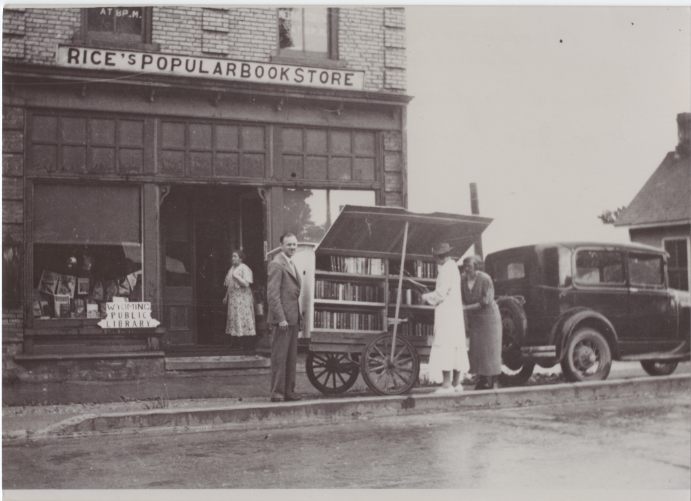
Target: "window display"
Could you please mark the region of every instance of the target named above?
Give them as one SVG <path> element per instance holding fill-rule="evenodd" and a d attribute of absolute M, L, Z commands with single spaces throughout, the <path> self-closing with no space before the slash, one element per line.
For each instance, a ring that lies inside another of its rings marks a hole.
<path fill-rule="evenodd" d="M 140 223 L 140 191 L 138 187 L 122 186 L 49 185 L 34 186 L 33 263 L 33 281 L 32 310 L 35 318 L 44 319 L 85 318 L 104 318 L 106 314 L 106 303 L 116 301 L 142 301 L 143 268 Z"/>
<path fill-rule="evenodd" d="M 105 318 L 105 304 L 117 298 L 123 298 L 132 302 L 142 300 L 142 278 L 141 246 L 124 245 L 114 246 L 35 244 L 34 249 L 35 291 L 34 316 L 44 319 L 53 318 Z"/>

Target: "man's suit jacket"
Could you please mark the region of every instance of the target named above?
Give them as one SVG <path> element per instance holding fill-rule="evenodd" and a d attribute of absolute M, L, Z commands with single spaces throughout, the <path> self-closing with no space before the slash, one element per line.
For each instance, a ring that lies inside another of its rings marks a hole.
<path fill-rule="evenodd" d="M 299 301 L 301 286 L 301 280 L 299 274 L 294 273 L 292 265 L 281 251 L 268 266 L 268 283 L 267 287 L 268 311 L 267 323 L 273 324 L 286 320 L 290 326 L 298 324 L 300 320 Z"/>

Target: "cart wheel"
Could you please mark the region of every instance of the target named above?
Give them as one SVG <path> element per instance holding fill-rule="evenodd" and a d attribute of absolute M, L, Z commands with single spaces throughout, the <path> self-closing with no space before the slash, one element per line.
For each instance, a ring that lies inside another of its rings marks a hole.
<path fill-rule="evenodd" d="M 359 374 L 359 366 L 350 354 L 338 353 L 309 353 L 306 360 L 306 372 L 309 380 L 316 389 L 325 394 L 338 394 L 346 391 L 353 386 L 356 381 Z"/>
<path fill-rule="evenodd" d="M 418 381 L 420 365 L 417 351 L 412 344 L 401 336 L 397 336 L 393 362 L 391 358 L 393 335 L 389 333 L 379 334 L 366 345 L 361 358 L 360 364 L 363 377 L 366 383 L 371 390 L 380 395 L 398 395 L 408 392 Z"/>

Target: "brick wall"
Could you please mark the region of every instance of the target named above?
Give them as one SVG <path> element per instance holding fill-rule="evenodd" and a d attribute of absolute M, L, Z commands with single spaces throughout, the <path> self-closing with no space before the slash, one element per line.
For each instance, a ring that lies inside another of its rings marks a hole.
<path fill-rule="evenodd" d="M 19 277 L 12 276 L 9 269 L 4 268 L 3 280 L 21 281 L 21 245 L 24 240 L 23 236 L 24 162 L 24 108 L 12 106 L 3 106 L 3 120 L 2 201 L 3 214 L 2 227 L 3 251 L 8 251 L 8 244 L 16 244 L 11 251 L 19 253 L 20 259 L 14 263 L 19 263 Z M 23 317 L 21 307 L 7 308 L 7 297 L 4 298 L 2 315 L 3 369 L 3 375 L 5 375 L 14 355 L 21 352 L 23 336 Z M 3 294 L 9 292 L 3 286 Z"/>
<path fill-rule="evenodd" d="M 160 45 L 161 52 L 198 56 L 205 55 L 268 62 L 277 46 L 277 13 L 275 8 L 266 7 L 212 8 L 172 6 L 153 7 L 153 20 L 152 42 Z M 405 12 L 403 8 L 339 8 L 339 57 L 350 69 L 366 70 L 365 89 L 369 91 L 404 92 L 406 87 Z M 3 59 L 49 65 L 55 64 L 55 49 L 59 43 L 70 43 L 81 38 L 81 10 L 77 8 L 50 9 L 44 8 L 4 9 L 3 14 Z"/>

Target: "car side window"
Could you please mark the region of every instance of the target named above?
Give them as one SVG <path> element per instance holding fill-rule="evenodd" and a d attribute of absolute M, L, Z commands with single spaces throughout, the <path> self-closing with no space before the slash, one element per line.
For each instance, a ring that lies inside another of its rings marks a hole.
<path fill-rule="evenodd" d="M 619 252 L 600 250 L 579 250 L 576 255 L 576 272 L 575 283 L 582 285 L 621 285 L 625 283 L 624 264 L 623 255 Z"/>
<path fill-rule="evenodd" d="M 521 279 L 525 277 L 525 264 L 517 257 L 504 257 L 496 260 L 494 264 L 494 281 L 501 281 Z"/>
<path fill-rule="evenodd" d="M 629 255 L 629 277 L 631 285 L 646 286 L 655 286 L 659 287 L 664 285 L 664 264 L 662 256 L 656 255 L 635 254 L 633 253 Z"/>

